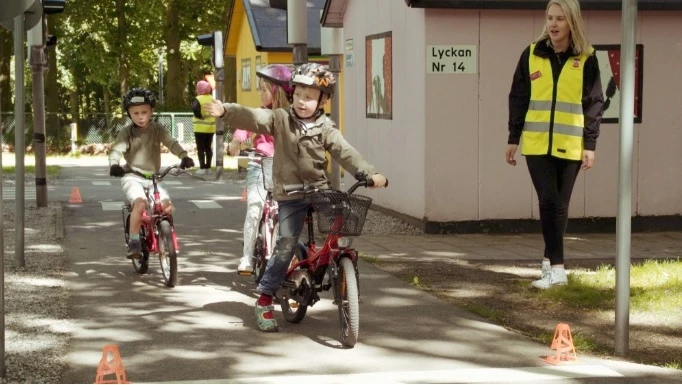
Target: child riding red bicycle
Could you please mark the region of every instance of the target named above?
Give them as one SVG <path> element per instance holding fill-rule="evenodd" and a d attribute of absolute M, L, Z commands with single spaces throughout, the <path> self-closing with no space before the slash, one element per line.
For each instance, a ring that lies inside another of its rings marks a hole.
<path fill-rule="evenodd" d="M 149 90 L 142 88 L 133 88 L 123 95 L 122 102 L 122 108 L 132 120 L 131 124 L 121 129 L 108 155 L 111 176 L 121 177 L 121 184 L 125 195 L 132 207 L 130 222 L 130 238 L 127 255 L 129 259 L 139 258 L 142 248 L 139 237 L 142 216 L 147 204 L 147 197 L 144 190 L 149 184 L 148 180 L 132 173 L 125 172 L 133 170 L 149 175 L 159 173 L 161 165 L 161 144 L 165 145 L 169 151 L 181 159 L 180 168 L 193 168 L 194 162 L 178 141 L 171 136 L 164 126 L 151 120 L 156 101 L 154 94 Z M 163 210 L 167 213 L 173 213 L 173 207 L 167 190 L 160 185 L 159 192 L 161 197 Z M 119 165 L 121 158 L 125 159 L 125 166 Z"/>
<path fill-rule="evenodd" d="M 274 197 L 279 203 L 280 233 L 273 255 L 258 286 L 260 296 L 254 308 L 259 330 L 271 332 L 277 330 L 277 322 L 274 316 L 273 297 L 284 280 L 302 229 L 310 205 L 302 193 L 285 195 L 283 185 L 300 184 L 323 188 L 328 188 L 330 184 L 326 176 L 327 162 L 325 155 L 327 151 L 347 171 L 354 175 L 359 171 L 369 176 L 375 188 L 386 186 L 386 178 L 377 172 L 343 137 L 335 125 L 324 113 L 323 108 L 333 95 L 336 82 L 334 75 L 324 66 L 314 63 L 305 63 L 293 72 L 290 84 L 294 87 L 292 108 L 274 110 L 247 108 L 238 104 L 214 102 L 208 106 L 208 111 L 212 116 L 224 118 L 228 124 L 250 131 L 272 135 L 275 139 L 275 151 L 273 171 Z"/>

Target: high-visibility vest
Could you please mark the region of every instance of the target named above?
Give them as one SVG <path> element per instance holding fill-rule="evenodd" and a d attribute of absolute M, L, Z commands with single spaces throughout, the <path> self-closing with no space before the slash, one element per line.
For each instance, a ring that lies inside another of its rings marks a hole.
<path fill-rule="evenodd" d="M 209 116 L 204 116 L 203 120 L 196 117 L 193 117 L 193 122 L 194 132 L 203 133 L 216 133 L 215 117 Z M 213 101 L 213 97 L 210 95 L 199 95 L 196 97 L 202 107 L 203 111 L 203 106 Z"/>
<path fill-rule="evenodd" d="M 536 43 L 530 45 L 529 66 L 529 71 L 531 82 L 531 93 L 528 111 L 526 115 L 521 142 L 521 155 L 550 155 L 560 158 L 572 160 L 580 160 L 584 146 L 583 137 L 585 120 L 582 105 L 584 64 L 589 56 L 585 54 L 569 58 L 563 67 L 555 85 L 550 59 L 533 55 Z"/>

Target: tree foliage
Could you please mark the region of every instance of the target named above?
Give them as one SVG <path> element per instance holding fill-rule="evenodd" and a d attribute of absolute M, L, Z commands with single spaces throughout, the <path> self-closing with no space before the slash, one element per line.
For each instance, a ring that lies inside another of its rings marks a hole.
<path fill-rule="evenodd" d="M 49 33 L 58 36 L 58 45 L 49 49 L 56 60 L 56 71 L 48 71 L 47 86 L 46 95 L 58 96 L 60 102 L 51 106 L 60 110 L 55 112 L 71 112 L 74 117 L 81 112 L 120 112 L 120 97 L 128 88 L 138 86 L 150 88 L 157 96 L 164 96 L 166 103 L 157 105 L 159 110 L 187 111 L 194 92 L 193 85 L 200 77 L 203 70 L 210 67 L 210 48 L 198 46 L 195 39 L 197 35 L 217 30 L 226 31 L 226 16 L 232 0 L 204 0 L 200 3 L 183 0 L 116 0 L 112 1 L 68 0 L 64 13 L 48 16 Z M 162 73 L 164 86 L 161 90 L 159 77 Z"/>

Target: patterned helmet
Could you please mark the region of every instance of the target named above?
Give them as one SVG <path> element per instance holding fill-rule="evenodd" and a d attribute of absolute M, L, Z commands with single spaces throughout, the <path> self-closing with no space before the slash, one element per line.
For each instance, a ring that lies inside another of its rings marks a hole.
<path fill-rule="evenodd" d="M 123 96 L 122 101 L 122 106 L 124 111 L 128 111 L 129 108 L 133 106 L 144 105 L 149 105 L 154 109 L 156 102 L 156 98 L 152 92 L 144 88 L 132 88 Z"/>
<path fill-rule="evenodd" d="M 293 74 L 290 82 L 292 86 L 302 85 L 319 89 L 329 97 L 333 97 L 336 81 L 335 76 L 326 68 L 328 67 L 315 63 L 305 63 L 298 67 Z"/>
<path fill-rule="evenodd" d="M 266 79 L 281 87 L 285 92 L 290 99 L 293 92 L 293 88 L 289 83 L 291 77 L 292 71 L 288 66 L 281 64 L 271 64 L 257 70 L 256 74 L 258 77 Z"/>

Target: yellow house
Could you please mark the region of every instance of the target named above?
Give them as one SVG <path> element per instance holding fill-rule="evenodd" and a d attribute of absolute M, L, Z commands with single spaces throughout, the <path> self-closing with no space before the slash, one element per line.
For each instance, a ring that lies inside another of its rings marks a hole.
<path fill-rule="evenodd" d="M 259 106 L 260 102 L 256 72 L 260 67 L 275 63 L 292 65 L 292 47 L 287 42 L 287 21 L 286 0 L 234 0 L 228 14 L 228 22 L 225 42 L 226 78 L 226 98 L 247 106 Z M 320 15 L 325 3 L 325 0 L 313 0 L 307 2 L 308 8 L 308 60 L 328 64 L 328 58 L 320 56 Z M 232 82 L 227 80 L 232 77 Z"/>

